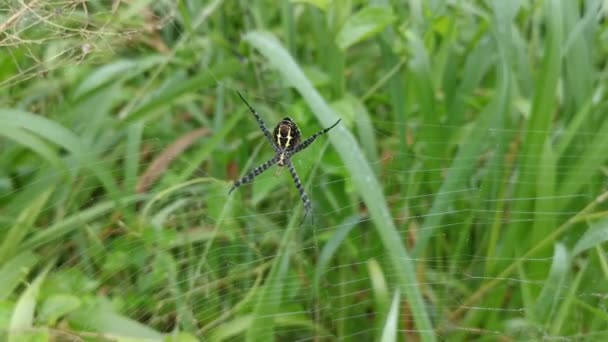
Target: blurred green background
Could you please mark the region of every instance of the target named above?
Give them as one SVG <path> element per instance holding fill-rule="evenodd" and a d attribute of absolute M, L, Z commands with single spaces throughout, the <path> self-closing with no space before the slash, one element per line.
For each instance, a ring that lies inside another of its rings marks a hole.
<path fill-rule="evenodd" d="M 608 128 L 606 83 L 608 58 L 607 2 L 599 0 L 309 1 L 71 1 L 7 0 L 0 7 L 0 339 L 10 341 L 275 341 L 602 340 L 608 337 L 608 221 L 607 190 Z M 241 92 L 271 128 L 285 115 L 294 118 L 306 137 L 341 118 L 341 123 L 293 159 L 313 206 L 312 216 L 301 225 L 302 205 L 289 173 L 273 168 L 227 196 L 233 181 L 274 155 L 236 90 Z"/>

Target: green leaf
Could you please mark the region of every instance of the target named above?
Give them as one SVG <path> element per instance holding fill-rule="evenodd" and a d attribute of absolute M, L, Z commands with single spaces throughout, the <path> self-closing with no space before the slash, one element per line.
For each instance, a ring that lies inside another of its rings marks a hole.
<path fill-rule="evenodd" d="M 64 316 L 78 309 L 81 305 L 81 301 L 77 296 L 66 294 L 55 294 L 48 297 L 42 304 L 38 316 L 39 314 L 38 320 L 52 326 L 54 326 L 59 319 Z"/>
<path fill-rule="evenodd" d="M 545 280 L 543 288 L 537 300 L 535 309 L 537 317 L 541 322 L 546 323 L 550 322 L 550 318 L 563 298 L 562 294 L 567 287 L 564 283 L 570 267 L 570 259 L 567 251 L 564 245 L 557 243 L 555 247 L 552 264 L 548 278 Z"/>
<path fill-rule="evenodd" d="M 22 332 L 30 330 L 33 327 L 34 315 L 38 293 L 39 293 L 40 287 L 53 263 L 50 263 L 36 278 L 27 288 L 19 298 L 12 315 L 9 327 L 8 342 L 16 342 L 23 340 Z"/>
<path fill-rule="evenodd" d="M 124 198 L 117 202 L 112 200 L 100 203 L 91 207 L 76 213 L 59 221 L 47 228 L 39 231 L 23 243 L 22 248 L 26 249 L 35 248 L 62 238 L 66 235 L 79 228 L 88 221 L 93 220 L 107 214 L 118 207 L 132 204 L 147 197 L 146 195 L 137 195 Z"/>
<path fill-rule="evenodd" d="M 139 322 L 115 312 L 108 303 L 101 299 L 96 303 L 92 303 L 82 307 L 68 316 L 68 319 L 70 323 L 90 331 L 98 332 L 112 337 L 118 339 L 137 339 L 149 341 L 162 341 L 164 337 L 163 334 Z"/>
<path fill-rule="evenodd" d="M 397 337 L 399 314 L 399 307 L 400 297 L 398 289 L 394 295 L 390 309 L 388 313 L 385 325 L 383 331 L 381 339 L 382 342 L 393 342 L 397 341 Z"/>
<path fill-rule="evenodd" d="M 144 100 L 142 104 L 137 107 L 134 111 L 128 114 L 125 121 L 132 122 L 142 120 L 150 120 L 160 113 L 164 113 L 166 107 L 171 106 L 177 99 L 186 94 L 192 93 L 198 90 L 216 85 L 218 81 L 237 72 L 240 68 L 239 61 L 232 59 L 228 59 L 208 70 L 203 71 L 194 77 L 179 82 L 179 84 L 159 93 L 154 93 Z"/>
<path fill-rule="evenodd" d="M 0 125 L 0 136 L 4 136 L 30 149 L 35 152 L 54 166 L 64 172 L 67 171 L 67 167 L 56 152 L 51 144 L 26 130 L 19 127 L 13 127 L 9 125 Z"/>
<path fill-rule="evenodd" d="M 0 269 L 0 302 L 12 294 L 12 292 L 28 274 L 32 268 L 38 263 L 39 259 L 37 256 L 30 251 L 26 250 L 6 262 Z"/>
<path fill-rule="evenodd" d="M 156 65 L 161 64 L 165 56 L 155 55 L 135 60 L 119 60 L 112 63 L 104 65 L 97 69 L 92 73 L 83 81 L 79 85 L 74 94 L 75 97 L 79 97 L 87 93 L 90 93 L 96 91 L 105 86 L 115 83 L 117 79 L 124 80 L 139 74 L 147 70 Z"/>
<path fill-rule="evenodd" d="M 43 192 L 27 206 L 23 208 L 15 223 L 3 237 L 3 241 L 0 245 L 0 266 L 7 260 L 11 258 L 22 249 L 21 243 L 33 227 L 36 220 L 47 203 L 51 194 L 53 193 L 55 187 L 52 187 L 47 189 Z"/>
<path fill-rule="evenodd" d="M 99 180 L 106 188 L 110 194 L 117 195 L 119 191 L 110 171 L 104 163 L 96 158 L 97 153 L 93 152 L 83 140 L 69 129 L 43 116 L 20 110 L 4 109 L 0 109 L 0 125 L 8 125 L 14 127 L 20 127 L 29 131 L 71 152 L 81 167 L 87 167 Z"/>
<path fill-rule="evenodd" d="M 572 255 L 575 256 L 608 240 L 608 218 L 605 218 L 592 224 L 584 234 L 577 242 L 574 247 L 572 251 Z"/>
<path fill-rule="evenodd" d="M 320 9 L 325 11 L 327 8 L 330 2 L 330 0 L 291 0 L 291 2 L 296 3 L 307 3 L 314 6 L 318 7 Z"/>
<path fill-rule="evenodd" d="M 343 50 L 355 44 L 371 37 L 380 32 L 386 27 L 395 21 L 395 17 L 392 13 L 391 9 L 387 7 L 375 7 L 366 7 L 348 18 L 337 35 L 336 40 L 337 45 Z"/>
<path fill-rule="evenodd" d="M 323 246 L 317 262 L 313 287 L 315 294 L 319 293 L 322 278 L 325 274 L 336 252 L 348 235 L 356 225 L 359 219 L 358 217 L 351 217 L 342 223 L 327 243 Z"/>

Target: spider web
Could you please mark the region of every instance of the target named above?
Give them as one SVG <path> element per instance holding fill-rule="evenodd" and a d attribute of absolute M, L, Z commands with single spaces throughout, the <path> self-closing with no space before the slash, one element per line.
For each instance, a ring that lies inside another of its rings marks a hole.
<path fill-rule="evenodd" d="M 313 205 L 312 220 L 300 226 L 301 201 L 288 173 L 274 167 L 227 197 L 230 182 L 274 155 L 250 114 L 235 96 L 236 81 L 222 79 L 209 62 L 204 70 L 213 80 L 213 88 L 201 91 L 200 98 L 183 98 L 162 108 L 172 112 L 154 114 L 151 120 L 132 122 L 126 130 L 116 126 L 150 102 L 145 97 L 122 99 L 120 107 L 101 107 L 96 131 L 76 113 L 91 108 L 90 122 L 95 122 L 94 101 L 78 104 L 89 91 L 98 91 L 101 101 L 120 94 L 93 80 L 104 63 L 120 54 L 124 44 L 139 39 L 162 52 L 154 32 L 141 27 L 169 25 L 175 9 L 166 3 L 155 4 L 170 14 L 117 27 L 109 18 L 121 9 L 85 10 L 89 2 L 9 2 L 1 12 L 9 18 L 1 28 L 0 46 L 12 57 L 17 71 L 0 83 L 4 89 L 27 85 L 31 79 L 80 67 L 91 69 L 89 76 L 73 79 L 77 89 L 66 113 L 56 121 L 80 138 L 81 148 L 60 145 L 62 162 L 56 167 L 50 154 L 9 139 L 1 144 L 10 157 L 3 165 L 2 221 L 6 226 L 0 268 L 9 294 L 3 298 L 2 330 L 19 336 L 45 334 L 59 339 L 112 340 L 123 336 L 155 341 L 167 336 L 219 340 L 241 339 L 258 314 L 259 298 L 268 289 L 266 306 L 278 305 L 271 314 L 278 340 L 374 340 L 396 331 L 400 339 L 417 339 L 426 332 L 418 330 L 410 302 L 400 290 L 399 275 L 372 219 L 353 182 L 348 160 L 340 157 L 325 134 L 293 160 Z M 602 194 L 606 176 L 596 173 L 584 181 L 586 191 L 520 198 L 513 194 L 518 186 L 542 187 L 556 184 L 554 178 L 527 183 L 525 171 L 517 171 L 517 129 L 490 128 L 492 139 L 480 154 L 464 161 L 477 171 L 452 181 L 459 185 L 443 192 L 442 187 L 454 169 L 455 155 L 475 142 L 458 138 L 471 132 L 470 126 L 424 124 L 415 116 L 405 124 L 382 115 L 353 116 L 343 122 L 347 129 L 359 132 L 358 141 L 368 141 L 361 127 L 371 127 L 377 147 L 361 146 L 379 181 L 402 245 L 411 253 L 425 230 L 433 230 L 433 236 L 424 252 L 409 255 L 417 274 L 409 285 L 422 292 L 424 308 L 439 338 L 594 339 L 605 335 L 605 287 L 591 284 L 602 281 L 605 268 L 601 234 L 587 235 L 585 218 L 593 229 L 602 233 L 602 215 L 579 218 L 579 212 Z M 270 127 L 287 112 L 295 118 L 305 138 L 320 129 L 303 100 L 277 101 L 286 90 L 277 88 L 246 97 Z M 530 228 L 550 224 L 557 231 L 569 223 L 577 234 L 516 246 L 506 229 L 519 222 Z M 565 165 L 581 159 L 581 150 L 599 135 L 589 127 L 575 130 L 570 140 L 588 142 L 572 145 L 559 156 Z M 574 169 L 542 159 L 535 174 L 557 165 L 554 177 L 567 188 Z M 517 203 L 533 200 L 538 206 L 550 201 L 575 203 L 548 212 L 538 208 L 518 210 Z M 418 144 L 420 133 L 435 127 L 447 132 L 455 141 L 428 138 Z M 435 202 L 445 197 L 438 226 L 425 226 Z M 434 146 L 453 145 L 454 155 L 433 155 Z M 539 132 L 562 138 L 567 128 L 556 126 Z M 150 83 L 135 78 L 120 85 L 145 89 Z M 152 97 L 184 80 L 179 78 L 162 83 Z M 241 114 L 235 119 L 207 114 L 221 111 Z M 37 298 L 28 324 L 26 300 Z M 23 109 L 22 102 L 11 103 L 3 96 L 2 105 Z M 10 237 L 20 242 L 17 250 L 6 247 Z M 491 158 L 501 149 L 510 162 Z M 18 237 L 16 226 L 28 227 L 26 236 Z M 279 251 L 289 251 L 283 264 L 277 262 Z M 590 326 L 581 318 L 591 314 L 596 322 Z M 591 160 L 605 161 L 605 156 L 597 153 Z M 26 65 L 18 55 L 29 55 Z"/>

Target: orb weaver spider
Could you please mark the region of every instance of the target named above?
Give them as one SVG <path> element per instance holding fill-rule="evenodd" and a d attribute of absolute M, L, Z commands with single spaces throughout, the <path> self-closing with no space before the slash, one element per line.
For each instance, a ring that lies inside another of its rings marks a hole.
<path fill-rule="evenodd" d="M 321 135 L 326 133 L 336 126 L 341 120 L 336 121 L 333 125 L 314 134 L 305 140 L 301 142 L 301 132 L 295 122 L 290 117 L 285 117 L 276 125 L 272 134 L 267 128 L 263 120 L 257 112 L 244 98 L 237 90 L 237 94 L 249 109 L 255 118 L 261 130 L 270 144 L 274 149 L 276 153 L 274 157 L 250 171 L 243 177 L 237 180 L 229 191 L 229 194 L 242 185 L 251 182 L 256 177 L 268 169 L 276 163 L 279 167 L 287 167 L 301 198 L 304 205 L 304 219 L 311 209 L 311 204 L 309 198 L 304 189 L 294 166 L 291 161 L 291 157 L 297 153 L 302 151 L 312 144 L 315 139 Z"/>

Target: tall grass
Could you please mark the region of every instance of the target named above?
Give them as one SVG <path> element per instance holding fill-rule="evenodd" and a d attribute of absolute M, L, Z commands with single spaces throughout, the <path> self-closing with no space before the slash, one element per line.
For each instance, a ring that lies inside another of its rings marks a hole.
<path fill-rule="evenodd" d="M 436 2 L 286 1 L 275 7 L 263 2 L 66 2 L 10 1 L 0 7 L 0 271 L 0 340 L 123 340 L 363 340 L 580 339 L 600 340 L 608 336 L 604 295 L 608 285 L 606 184 L 608 149 L 605 85 L 605 5 L 599 1 L 484 1 Z M 271 129 L 283 116 L 293 117 L 306 137 L 341 118 L 343 122 L 293 159 L 313 205 L 312 219 L 301 224 L 302 204 L 288 174 L 269 171 L 227 196 L 232 180 L 272 157 L 274 152 L 235 93 L 242 91 Z"/>

